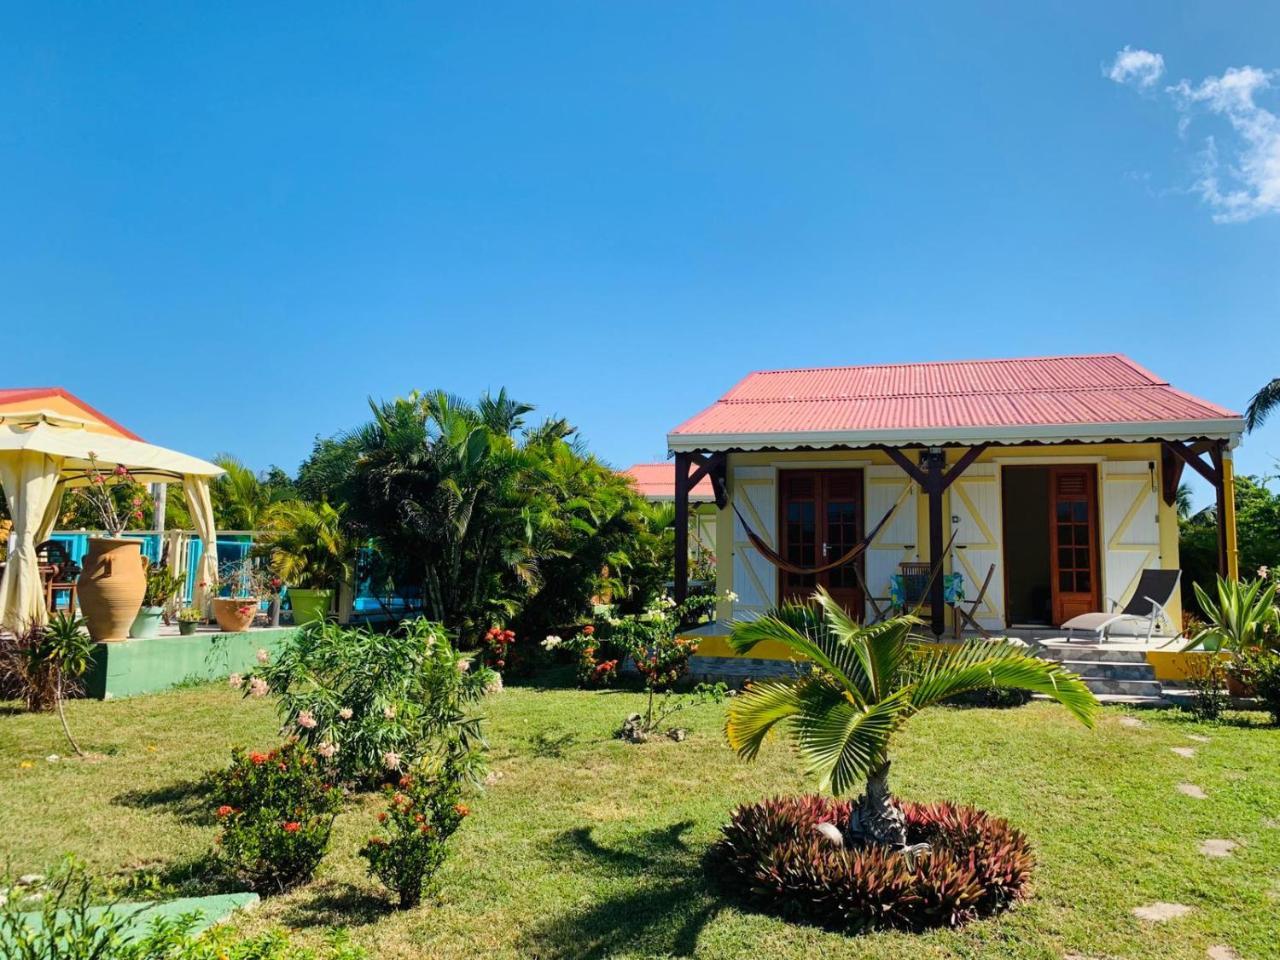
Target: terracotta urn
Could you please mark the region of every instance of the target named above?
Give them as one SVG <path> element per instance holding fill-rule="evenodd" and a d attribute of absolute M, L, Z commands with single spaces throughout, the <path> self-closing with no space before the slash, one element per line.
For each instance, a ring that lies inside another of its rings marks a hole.
<path fill-rule="evenodd" d="M 138 539 L 90 538 L 87 552 L 81 563 L 82 571 L 78 579 L 78 598 L 91 638 L 98 642 L 113 642 L 125 640 L 142 604 L 146 589 L 146 579 L 141 554 L 141 543 Z"/>
<path fill-rule="evenodd" d="M 219 597 L 212 600 L 213 612 L 220 629 L 226 633 L 244 632 L 248 630 L 258 612 L 259 602 L 256 598 L 233 598 Z"/>

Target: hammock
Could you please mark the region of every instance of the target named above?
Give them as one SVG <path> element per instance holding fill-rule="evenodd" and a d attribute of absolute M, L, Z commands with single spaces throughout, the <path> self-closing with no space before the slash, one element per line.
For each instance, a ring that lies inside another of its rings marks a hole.
<path fill-rule="evenodd" d="M 796 575 L 812 575 L 822 573 L 842 566 L 856 559 L 867 550 L 876 537 L 911 491 L 912 485 L 908 483 L 895 503 L 875 526 L 870 533 L 843 555 L 835 560 L 815 567 L 804 567 L 791 563 L 771 548 L 748 524 L 735 502 L 733 508 L 747 535 L 748 539 L 758 552 L 769 562 L 777 568 Z"/>

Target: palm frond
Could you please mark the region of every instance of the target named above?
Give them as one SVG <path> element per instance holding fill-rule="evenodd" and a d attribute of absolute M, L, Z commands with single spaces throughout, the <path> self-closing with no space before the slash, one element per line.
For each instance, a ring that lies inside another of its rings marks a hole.
<path fill-rule="evenodd" d="M 830 790 L 838 796 L 856 787 L 886 757 L 890 736 L 912 711 L 907 689 L 901 689 L 861 710 L 832 685 L 813 683 L 802 688 L 800 698 L 802 709 L 795 722 L 798 745 L 810 773 L 818 778 L 819 789 Z"/>
<path fill-rule="evenodd" d="M 826 631 L 820 619 L 814 616 L 812 610 L 793 605 L 776 609 L 769 614 L 750 620 L 735 623 L 727 642 L 737 655 L 746 655 L 758 644 L 767 641 L 776 641 L 831 675 L 861 701 L 865 700 L 864 692 L 866 684 L 858 681 L 857 672 L 859 668 L 856 652 L 847 646 L 842 646 L 835 637 Z"/>
<path fill-rule="evenodd" d="M 804 708 L 801 692 L 803 684 L 777 680 L 759 682 L 751 686 L 733 700 L 727 712 L 725 731 L 730 746 L 744 759 L 754 759 L 767 735 L 778 722 L 798 715 Z"/>
<path fill-rule="evenodd" d="M 1280 405 L 1280 378 L 1276 378 L 1261 388 L 1251 399 L 1246 411 L 1246 430 L 1252 431 L 1263 424 L 1270 413 Z"/>
<path fill-rule="evenodd" d="M 1099 707 L 1098 701 L 1080 678 L 1057 663 L 1028 654 L 1022 647 L 996 641 L 974 640 L 961 645 L 927 651 L 923 645 L 917 646 L 917 673 L 908 688 L 913 709 L 917 710 L 963 693 L 984 689 L 1021 689 L 1048 696 L 1064 706 L 1087 726 L 1092 726 Z"/>

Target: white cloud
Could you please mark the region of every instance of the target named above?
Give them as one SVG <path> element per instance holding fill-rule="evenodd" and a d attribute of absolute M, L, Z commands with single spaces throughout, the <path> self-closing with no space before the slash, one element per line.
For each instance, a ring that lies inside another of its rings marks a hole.
<path fill-rule="evenodd" d="M 1116 56 L 1106 75 L 1112 80 L 1122 84 L 1131 83 L 1140 88 L 1151 88 L 1164 73 L 1164 60 L 1162 55 L 1141 49 L 1135 50 L 1126 45 Z"/>
<path fill-rule="evenodd" d="M 1236 137 L 1221 146 L 1215 136 L 1207 136 L 1202 156 L 1201 176 L 1196 185 L 1201 195 L 1214 208 L 1214 219 L 1218 222 L 1242 222 L 1267 213 L 1280 213 L 1280 117 L 1257 103 L 1256 96 L 1269 90 L 1276 73 L 1248 66 L 1228 69 L 1219 77 L 1208 77 L 1195 87 L 1185 80 L 1167 90 L 1188 115 L 1200 109 L 1227 120 Z"/>
<path fill-rule="evenodd" d="M 1272 83 L 1280 73 L 1246 66 L 1229 68 L 1220 76 L 1211 76 L 1194 85 L 1185 79 L 1163 89 L 1181 113 L 1177 127 L 1179 136 L 1187 136 L 1196 117 L 1205 116 L 1226 120 L 1230 133 L 1206 136 L 1199 160 L 1199 175 L 1194 188 L 1213 211 L 1215 223 L 1242 222 L 1267 214 L 1280 213 L 1280 117 L 1257 101 L 1273 89 Z M 1127 47 L 1118 54 L 1107 76 L 1118 83 L 1129 83 L 1143 90 L 1152 87 L 1165 70 L 1162 55 Z"/>

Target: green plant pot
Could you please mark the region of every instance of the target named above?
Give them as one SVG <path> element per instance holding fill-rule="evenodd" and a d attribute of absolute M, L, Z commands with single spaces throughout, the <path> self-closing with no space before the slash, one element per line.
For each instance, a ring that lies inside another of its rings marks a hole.
<path fill-rule="evenodd" d="M 180 636 L 190 636 L 195 634 L 200 624 L 198 621 L 179 621 L 178 623 Z"/>
<path fill-rule="evenodd" d="M 143 606 L 135 618 L 129 630 L 129 637 L 140 639 L 153 638 L 157 636 L 163 615 L 163 607 L 157 606 Z"/>
<path fill-rule="evenodd" d="M 333 595 L 333 589 L 311 590 L 290 588 L 288 592 L 288 596 L 292 605 L 294 625 L 301 625 L 324 620 L 328 614 Z"/>

